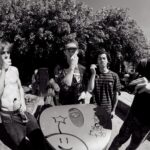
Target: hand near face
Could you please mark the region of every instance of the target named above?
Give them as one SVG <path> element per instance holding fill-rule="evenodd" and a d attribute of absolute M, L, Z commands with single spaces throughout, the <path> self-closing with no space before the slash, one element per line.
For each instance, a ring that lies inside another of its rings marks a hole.
<path fill-rule="evenodd" d="M 72 69 L 76 69 L 74 68 L 78 65 L 78 61 L 79 59 L 77 55 L 78 53 L 78 51 L 77 51 L 72 55 L 71 60 L 71 61 L 70 65 Z"/>
<path fill-rule="evenodd" d="M 9 58 L 5 59 L 3 59 L 3 64 L 2 69 L 3 67 L 6 71 L 9 67 L 10 65 L 11 67 L 11 59 Z"/>
<path fill-rule="evenodd" d="M 97 66 L 94 64 L 93 63 L 90 67 L 90 68 L 92 75 L 96 75 L 96 70 Z"/>

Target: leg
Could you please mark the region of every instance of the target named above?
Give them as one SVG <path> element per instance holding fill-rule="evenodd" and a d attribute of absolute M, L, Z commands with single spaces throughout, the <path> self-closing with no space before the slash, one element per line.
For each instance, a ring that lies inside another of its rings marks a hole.
<path fill-rule="evenodd" d="M 135 150 L 139 147 L 142 142 L 144 142 L 150 131 L 150 128 L 146 126 L 141 125 L 139 121 L 135 120 L 133 121 L 135 121 L 135 125 L 133 129 L 133 133 L 131 137 L 131 140 L 129 146 L 125 149 L 128 150 Z"/>
<path fill-rule="evenodd" d="M 6 114 L 2 115 L 2 121 L 5 129 L 9 136 L 17 147 L 18 147 L 24 138 L 25 136 L 25 129 L 24 125 L 23 125 L 21 120 L 19 116 L 17 115 L 19 114 L 7 115 L 9 114 Z"/>
<path fill-rule="evenodd" d="M 20 144 L 19 146 L 19 150 L 33 150 L 33 148 L 30 141 L 25 138 L 24 138 Z"/>
<path fill-rule="evenodd" d="M 130 137 L 132 132 L 132 123 L 131 118 L 132 120 L 131 116 L 127 116 L 127 117 L 122 126 L 119 132 L 119 133 L 115 138 L 109 148 L 109 150 L 118 150 L 121 145 L 125 143 Z"/>
<path fill-rule="evenodd" d="M 47 144 L 49 143 L 47 143 L 45 138 L 41 130 L 38 125 L 37 121 L 36 120 L 31 114 L 27 113 L 26 113 L 29 120 L 29 122 L 27 124 L 27 135 L 33 146 L 35 150 L 55 150 L 49 145 Z"/>

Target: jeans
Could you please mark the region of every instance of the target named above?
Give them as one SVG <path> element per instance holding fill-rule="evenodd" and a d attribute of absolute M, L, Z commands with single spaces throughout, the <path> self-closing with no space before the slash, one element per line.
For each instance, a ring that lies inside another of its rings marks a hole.
<path fill-rule="evenodd" d="M 28 119 L 28 122 L 24 124 L 21 118 L 19 113 L 18 112 L 8 111 L 2 111 L 1 114 L 2 122 L 6 131 L 10 137 L 13 141 L 16 146 L 20 150 L 22 146 L 21 145 L 23 141 L 27 141 L 24 143 L 29 144 L 30 142 L 30 146 L 32 150 L 46 150 L 47 148 L 47 144 L 43 134 L 42 133 L 41 129 L 40 129 L 38 124 L 36 120 L 33 115 L 29 114 L 31 113 L 25 112 L 25 113 Z M 24 145 L 23 148 L 24 150 Z M 25 140 L 26 139 L 28 140 Z"/>
<path fill-rule="evenodd" d="M 136 150 L 143 141 L 145 140 L 148 135 L 150 131 L 150 127 L 143 124 L 135 117 L 134 117 L 131 112 L 127 117 L 122 126 L 120 130 L 118 135 L 116 136 L 111 145 L 109 149 L 110 150 L 118 150 L 121 145 L 125 143 L 130 137 L 131 135 L 131 139 L 130 143 L 126 149 L 127 150 Z"/>

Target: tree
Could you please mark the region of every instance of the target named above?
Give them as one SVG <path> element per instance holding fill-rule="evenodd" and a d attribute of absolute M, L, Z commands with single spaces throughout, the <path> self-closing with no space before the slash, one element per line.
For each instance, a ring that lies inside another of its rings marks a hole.
<path fill-rule="evenodd" d="M 12 52 L 13 64 L 20 68 L 21 75 L 24 80 L 24 73 L 28 81 L 31 76 L 31 74 L 35 68 L 43 67 L 50 67 L 50 71 L 54 67 L 57 62 L 55 62 L 54 56 L 58 54 L 62 51 L 64 43 L 70 39 L 74 39 L 77 38 L 79 42 L 80 47 L 85 50 L 84 43 L 85 42 L 81 42 L 79 33 L 83 30 L 83 28 L 88 26 L 92 21 L 92 10 L 88 7 L 82 3 L 78 2 L 74 0 L 3 0 L 0 4 L 0 38 L 5 39 L 9 41 L 14 43 L 14 49 Z"/>
<path fill-rule="evenodd" d="M 80 52 L 83 56 L 86 55 L 86 62 L 82 61 L 85 65 L 93 62 L 92 61 L 93 54 L 99 47 L 103 47 L 110 53 L 113 64 L 111 67 L 114 71 L 117 63 L 117 58 L 119 52 L 124 60 L 132 62 L 136 64 L 138 59 L 142 57 L 147 54 L 147 46 L 145 37 L 142 31 L 138 26 L 134 20 L 130 18 L 127 14 L 127 10 L 120 8 L 105 8 L 95 13 L 92 9 L 83 3 L 79 2 L 75 0 L 2 0 L 0 3 L 0 38 L 5 39 L 9 41 L 14 43 L 12 55 L 13 64 L 19 68 L 21 77 L 24 83 L 30 80 L 34 69 L 41 67 L 48 67 L 51 73 L 56 64 L 60 63 L 58 58 L 59 54 L 63 51 L 63 47 L 65 42 L 71 39 L 75 39 L 79 42 Z"/>
<path fill-rule="evenodd" d="M 118 73 L 119 71 L 119 66 L 117 70 L 117 67 L 119 61 L 121 64 L 120 60 L 125 61 L 132 62 L 134 66 L 138 61 L 141 58 L 147 56 L 148 52 L 146 49 L 147 49 L 148 45 L 147 46 L 147 41 L 143 33 L 143 32 L 137 24 L 136 21 L 131 18 L 130 17 L 127 13 L 128 9 L 117 8 L 113 8 L 109 7 L 111 8 L 104 8 L 100 11 L 98 11 L 95 15 L 95 20 L 91 25 L 86 28 L 85 33 L 90 48 L 87 53 L 91 53 L 91 55 L 100 47 L 102 47 L 106 49 L 109 53 L 111 57 L 112 62 L 110 68 Z"/>

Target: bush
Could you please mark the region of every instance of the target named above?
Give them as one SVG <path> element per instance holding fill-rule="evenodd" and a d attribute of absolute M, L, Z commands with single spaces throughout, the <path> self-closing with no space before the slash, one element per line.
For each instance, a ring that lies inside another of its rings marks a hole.
<path fill-rule="evenodd" d="M 143 49 L 147 46 L 145 38 L 141 30 L 137 25 L 135 21 L 129 18 L 126 10 L 117 8 L 107 8 L 100 11 L 94 13 L 92 9 L 87 6 L 83 3 L 72 0 L 2 0 L 0 3 L 0 38 L 5 39 L 9 41 L 14 43 L 12 54 L 12 60 L 13 64 L 19 68 L 21 77 L 23 83 L 30 82 L 31 76 L 35 68 L 44 67 L 48 67 L 51 73 L 55 65 L 59 63 L 59 59 L 56 59 L 60 52 L 62 52 L 64 43 L 70 39 L 75 39 L 79 42 L 80 52 L 84 55 L 86 51 L 87 59 L 86 63 L 90 63 L 91 58 L 96 49 L 100 47 L 104 47 L 111 55 L 114 64 L 116 64 L 117 52 L 121 54 L 125 60 L 135 62 L 141 57 L 143 57 L 144 52 Z M 114 65 L 110 67 L 115 68 Z"/>
<path fill-rule="evenodd" d="M 13 64 L 20 68 L 21 75 L 22 79 L 29 80 L 31 74 L 35 68 L 43 67 L 50 67 L 50 71 L 54 67 L 57 62 L 55 62 L 54 56 L 60 52 L 63 48 L 63 44 L 70 39 L 76 39 L 76 33 L 80 31 L 89 24 L 91 19 L 90 14 L 91 10 L 86 6 L 82 3 L 77 3 L 73 0 L 3 0 L 0 5 L 0 38 L 5 39 L 9 41 L 14 43 L 14 49 L 12 53 Z M 85 48 L 83 43 L 81 43 L 79 38 L 79 44 L 81 48 Z"/>

